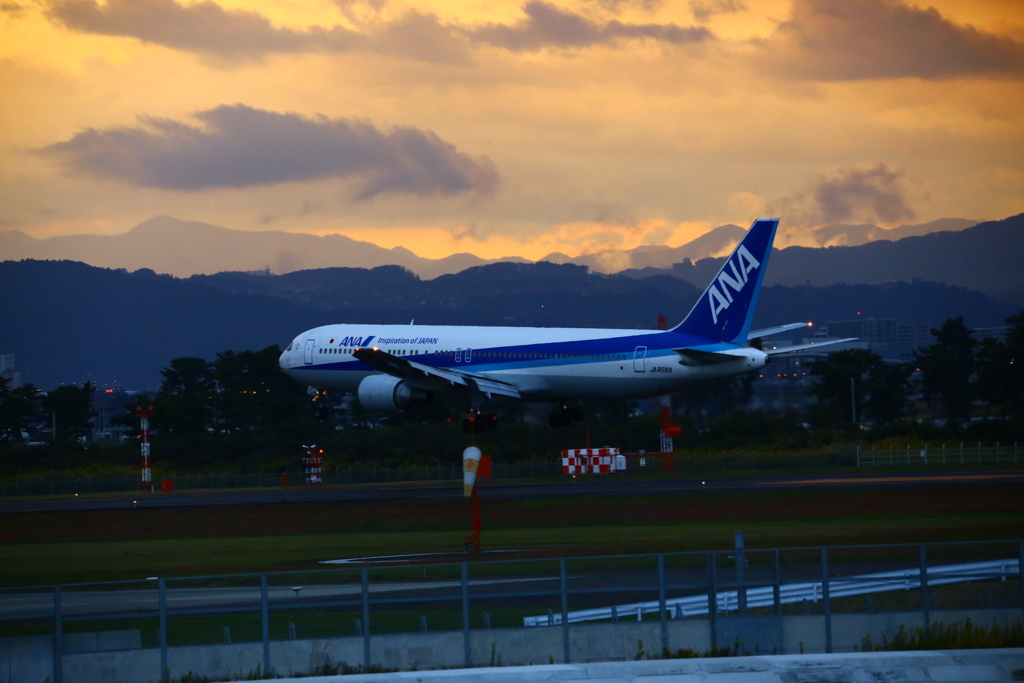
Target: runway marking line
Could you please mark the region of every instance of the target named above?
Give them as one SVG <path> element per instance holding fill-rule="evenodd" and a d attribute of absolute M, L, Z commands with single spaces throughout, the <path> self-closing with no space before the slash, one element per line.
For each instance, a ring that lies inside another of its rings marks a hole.
<path fill-rule="evenodd" d="M 774 482 L 760 482 L 758 486 L 795 485 L 820 484 L 863 483 L 919 482 L 934 481 L 949 481 L 954 482 L 988 480 L 1020 480 L 1024 475 L 1003 474 L 985 475 L 980 475 L 961 476 L 951 475 L 917 476 L 903 476 L 873 477 L 830 479 L 814 479 Z"/>

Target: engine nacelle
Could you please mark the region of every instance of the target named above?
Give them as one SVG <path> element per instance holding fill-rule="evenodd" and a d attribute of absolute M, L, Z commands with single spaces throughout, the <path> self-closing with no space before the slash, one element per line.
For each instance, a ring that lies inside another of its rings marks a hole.
<path fill-rule="evenodd" d="M 368 376 L 362 380 L 358 386 L 357 395 L 360 402 L 366 409 L 375 411 L 394 412 L 401 411 L 416 405 L 430 402 L 433 398 L 433 394 L 428 391 L 415 387 L 400 379 L 386 374 Z"/>

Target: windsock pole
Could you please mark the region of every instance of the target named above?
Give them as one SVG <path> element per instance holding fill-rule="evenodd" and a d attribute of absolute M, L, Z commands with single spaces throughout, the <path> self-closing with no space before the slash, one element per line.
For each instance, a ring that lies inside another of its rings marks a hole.
<path fill-rule="evenodd" d="M 482 455 L 480 449 L 475 446 L 470 446 L 464 450 L 463 456 L 464 484 L 464 496 L 471 499 L 473 519 L 473 534 L 463 538 L 466 549 L 471 552 L 480 552 L 480 537 L 481 529 L 479 500 L 475 484 Z"/>

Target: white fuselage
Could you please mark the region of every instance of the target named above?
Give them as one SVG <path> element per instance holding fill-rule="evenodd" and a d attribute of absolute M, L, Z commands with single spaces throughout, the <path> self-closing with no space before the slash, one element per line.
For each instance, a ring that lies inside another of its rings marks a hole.
<path fill-rule="evenodd" d="M 490 378 L 515 386 L 526 401 L 549 401 L 596 396 L 619 397 L 649 397 L 675 392 L 688 382 L 729 376 L 763 367 L 767 356 L 758 350 L 667 331 L 603 329 L 401 325 L 360 325 L 338 324 L 314 328 L 299 335 L 281 356 L 280 366 L 292 378 L 317 388 L 355 392 L 366 377 L 380 373 L 351 355 L 358 348 L 374 348 L 419 364 Z M 698 349 L 731 356 L 735 359 L 706 365 L 695 364 L 673 349 Z"/>

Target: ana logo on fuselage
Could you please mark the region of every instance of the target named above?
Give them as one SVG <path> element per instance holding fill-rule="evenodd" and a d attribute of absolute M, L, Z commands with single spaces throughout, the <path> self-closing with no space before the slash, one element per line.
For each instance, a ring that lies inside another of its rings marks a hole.
<path fill-rule="evenodd" d="M 736 252 L 735 257 L 726 262 L 715 281 L 710 286 L 708 291 L 712 317 L 716 325 L 718 321 L 718 315 L 729 308 L 734 299 L 729 288 L 738 293 L 744 288 L 749 280 L 749 273 L 759 268 L 760 264 L 741 243 Z"/>
<path fill-rule="evenodd" d="M 369 346 L 370 342 L 376 337 L 373 334 L 364 338 L 362 337 L 352 336 L 343 338 L 340 342 L 340 346 L 345 347 L 351 346 L 352 347 L 364 347 Z"/>

